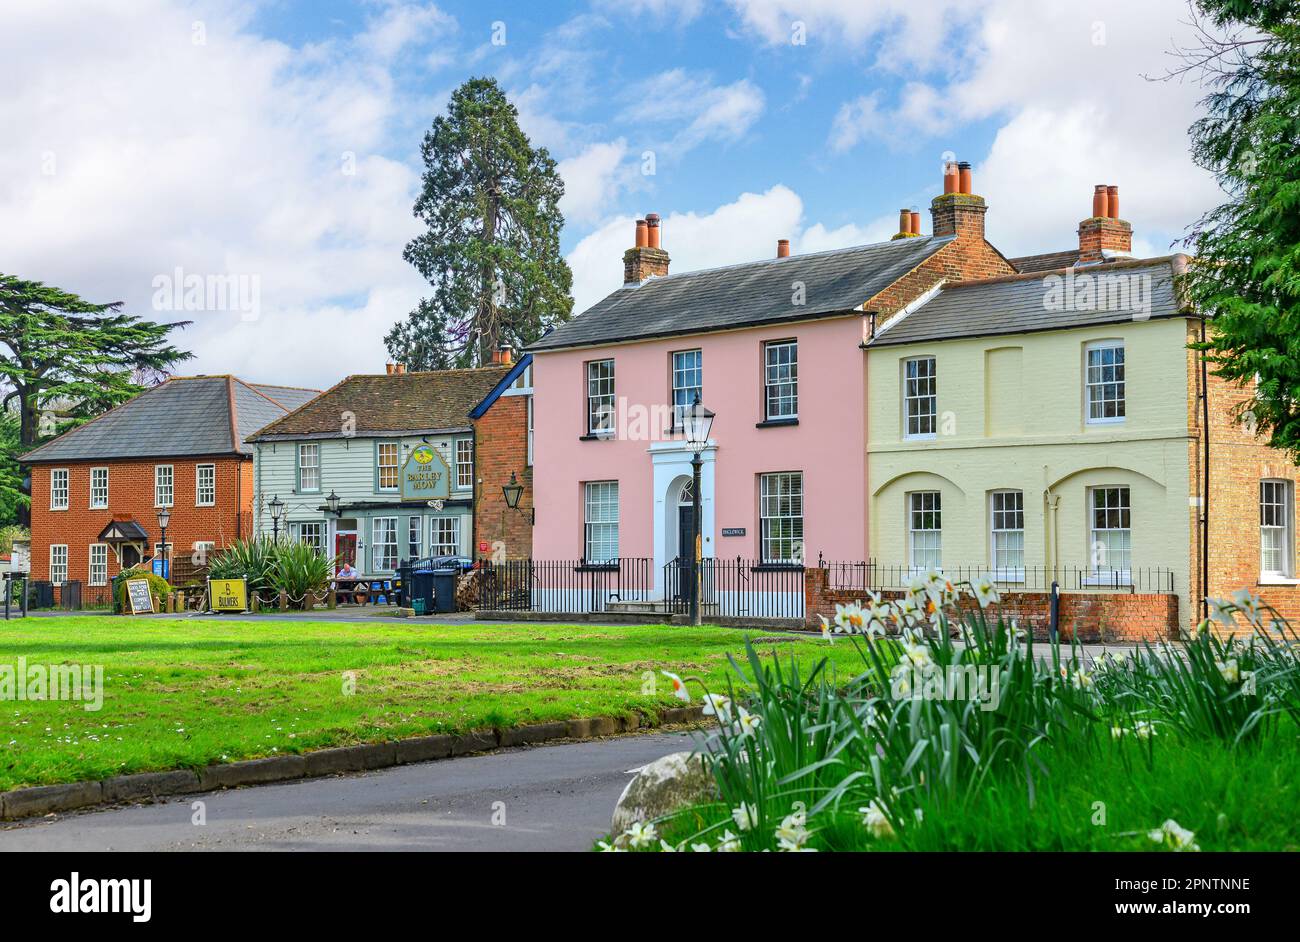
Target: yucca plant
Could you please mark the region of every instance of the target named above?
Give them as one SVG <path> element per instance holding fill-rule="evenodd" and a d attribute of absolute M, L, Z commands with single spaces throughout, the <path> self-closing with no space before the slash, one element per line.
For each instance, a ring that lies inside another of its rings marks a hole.
<path fill-rule="evenodd" d="M 268 579 L 273 590 L 285 592 L 290 608 L 301 609 L 310 608 L 318 594 L 324 590 L 333 572 L 334 560 L 321 554 L 307 543 L 282 542 L 273 546 L 271 566 Z"/>
<path fill-rule="evenodd" d="M 271 589 L 271 575 L 277 548 L 277 544 L 267 537 L 259 537 L 234 542 L 212 558 L 209 564 L 209 577 L 217 579 L 246 579 L 249 592 L 262 592 Z"/>

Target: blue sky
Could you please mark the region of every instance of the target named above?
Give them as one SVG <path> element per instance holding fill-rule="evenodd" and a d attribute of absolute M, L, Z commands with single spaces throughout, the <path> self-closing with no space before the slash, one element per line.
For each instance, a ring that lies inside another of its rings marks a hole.
<path fill-rule="evenodd" d="M 766 257 L 778 238 L 792 238 L 796 253 L 887 239 L 903 205 L 926 210 L 946 154 L 975 164 L 975 191 L 989 199 L 988 235 L 1009 256 L 1069 247 L 1097 183 L 1117 183 L 1141 253 L 1162 253 L 1218 197 L 1214 183 L 1188 160 L 1186 135 L 1201 89 L 1143 78 L 1168 66 L 1166 52 L 1186 31 L 1183 0 L 726 0 L 585 0 L 578 2 L 203 0 L 15 0 L 0 7 L 0 125 L 24 130 L 0 149 L 0 270 L 40 279 L 160 319 L 193 319 L 180 341 L 198 354 L 194 372 L 233 372 L 260 381 L 328 385 L 349 373 L 382 370 L 384 332 L 413 307 L 427 286 L 399 256 L 416 227 L 409 212 L 419 181 L 418 141 L 455 86 L 471 75 L 496 75 L 518 106 L 526 133 L 556 157 L 566 181 L 564 250 L 573 268 L 578 310 L 617 287 L 634 217 L 658 211 L 675 272 Z M 168 308 L 177 276 L 242 279 L 250 306 L 178 311 Z"/>

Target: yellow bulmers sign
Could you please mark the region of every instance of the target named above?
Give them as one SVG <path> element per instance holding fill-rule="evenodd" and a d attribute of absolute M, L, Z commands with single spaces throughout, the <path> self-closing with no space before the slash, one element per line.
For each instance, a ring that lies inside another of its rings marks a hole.
<path fill-rule="evenodd" d="M 246 579 L 208 579 L 211 610 L 217 612 L 243 612 L 247 610 L 247 592 Z"/>

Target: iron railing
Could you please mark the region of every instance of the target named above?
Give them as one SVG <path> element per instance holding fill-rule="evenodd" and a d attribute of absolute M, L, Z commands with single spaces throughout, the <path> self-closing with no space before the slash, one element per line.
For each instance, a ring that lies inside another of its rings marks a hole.
<path fill-rule="evenodd" d="M 706 558 L 701 561 L 700 578 L 700 603 L 702 616 L 706 619 L 711 616 L 802 619 L 804 615 L 804 569 L 803 565 L 773 564 L 737 557 L 733 559 Z M 669 611 L 680 614 L 689 612 L 690 598 L 691 560 L 678 558 L 666 563 L 663 569 L 664 603 Z"/>
<path fill-rule="evenodd" d="M 1041 566 L 1002 570 L 986 565 L 944 565 L 940 571 L 957 583 L 988 576 L 1006 591 L 1048 592 L 1055 581 L 1063 592 L 1100 591 L 1137 593 L 1175 594 L 1175 575 L 1173 569 L 1161 567 L 1146 567 L 1121 570 L 1074 566 Z M 883 591 L 905 589 L 925 570 L 902 564 L 885 564 L 875 561 L 829 561 L 819 558 L 818 565 L 828 571 L 828 589 L 847 591 Z"/>
<path fill-rule="evenodd" d="M 501 562 L 480 561 L 478 610 L 525 611 L 547 613 L 597 613 L 607 611 L 610 603 L 644 601 L 648 599 L 653 588 L 651 559 L 634 557 L 593 564 L 585 560 L 509 560 Z"/>

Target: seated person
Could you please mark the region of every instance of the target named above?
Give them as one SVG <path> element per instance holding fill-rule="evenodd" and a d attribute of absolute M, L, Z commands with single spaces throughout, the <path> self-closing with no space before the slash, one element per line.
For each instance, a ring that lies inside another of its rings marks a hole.
<path fill-rule="evenodd" d="M 361 578 L 360 572 L 349 563 L 345 562 L 337 571 L 336 579 L 338 583 L 353 582 L 352 588 L 356 589 L 356 584 Z M 356 604 L 362 604 L 367 596 L 364 592 L 343 593 L 345 599 L 350 598 Z"/>

